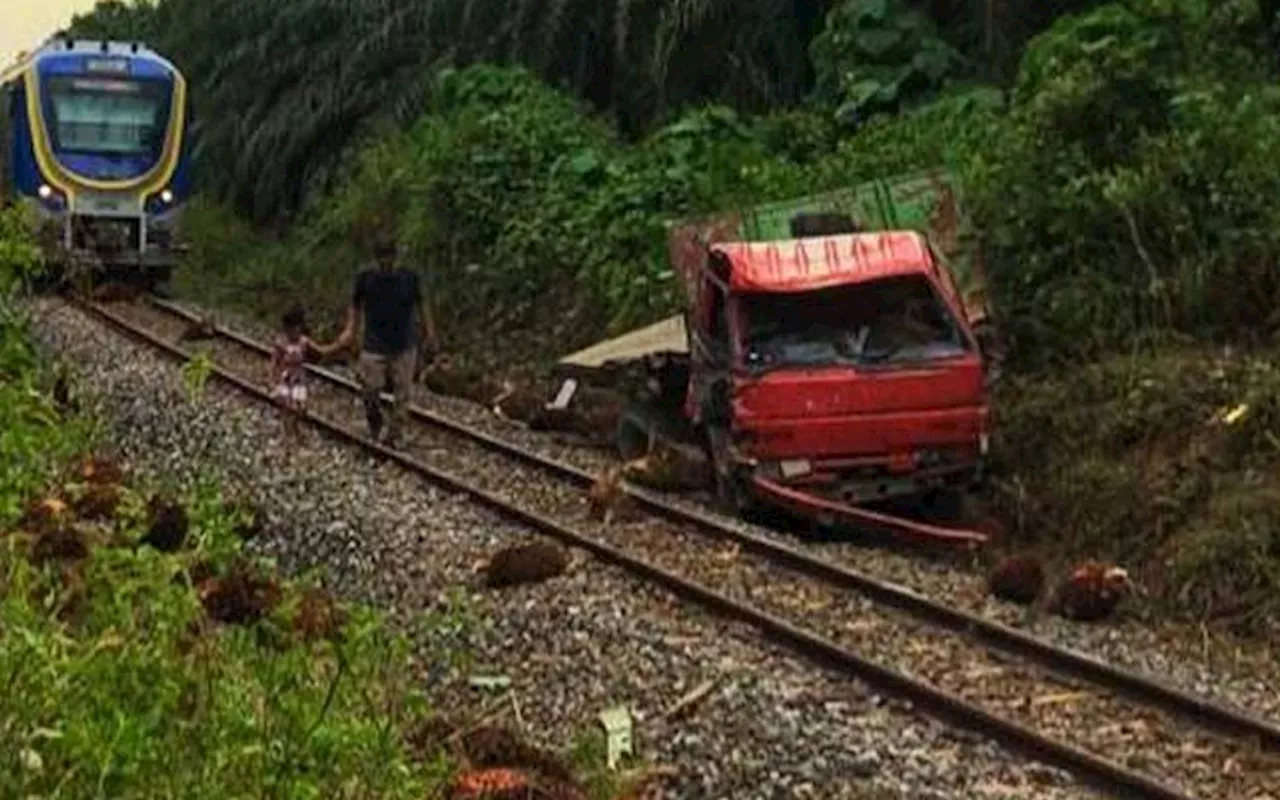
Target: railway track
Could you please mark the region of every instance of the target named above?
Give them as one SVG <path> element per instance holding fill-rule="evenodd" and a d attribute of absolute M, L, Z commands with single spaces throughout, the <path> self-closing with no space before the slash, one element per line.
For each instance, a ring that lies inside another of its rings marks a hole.
<path fill-rule="evenodd" d="M 412 425 L 403 450 L 393 451 L 368 441 L 347 422 L 360 419 L 354 381 L 314 366 L 310 422 L 329 433 L 359 445 L 569 545 L 578 547 L 693 601 L 751 625 L 766 636 L 864 680 L 925 710 L 1079 776 L 1082 780 L 1123 797 L 1265 799 L 1280 785 L 1280 727 L 1083 655 L 745 531 L 712 514 L 687 510 L 652 492 L 628 486 L 641 511 L 631 519 L 585 532 L 583 490 L 595 476 L 421 409 L 411 408 Z M 124 333 L 181 359 L 193 353 L 173 343 L 196 316 L 178 306 L 159 300 L 108 308 L 77 300 L 77 304 Z M 217 376 L 260 400 L 269 399 L 260 383 L 268 350 L 259 342 L 220 328 L 216 340 L 200 345 L 211 353 Z"/>

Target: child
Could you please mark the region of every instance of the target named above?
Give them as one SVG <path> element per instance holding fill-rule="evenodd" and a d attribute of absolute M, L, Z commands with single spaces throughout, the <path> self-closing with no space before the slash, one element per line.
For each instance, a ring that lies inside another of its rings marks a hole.
<path fill-rule="evenodd" d="M 274 395 L 281 404 L 286 435 L 294 443 L 299 439 L 298 418 L 305 406 L 307 395 L 304 379 L 304 365 L 308 349 L 315 351 L 317 347 L 306 334 L 305 313 L 300 305 L 295 305 L 282 316 L 282 331 L 274 342 L 271 368 L 274 385 Z"/>

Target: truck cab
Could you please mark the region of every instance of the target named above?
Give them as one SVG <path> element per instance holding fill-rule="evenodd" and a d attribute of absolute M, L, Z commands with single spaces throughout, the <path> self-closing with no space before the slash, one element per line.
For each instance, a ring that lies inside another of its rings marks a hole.
<path fill-rule="evenodd" d="M 758 504 L 811 507 L 805 496 L 815 496 L 842 505 L 860 505 L 949 487 L 966 488 L 980 473 L 988 442 L 988 411 L 982 355 L 951 276 L 924 236 L 911 230 L 822 236 L 763 242 L 721 242 L 707 246 L 698 262 L 685 261 L 684 279 L 690 302 L 685 317 L 689 359 L 684 414 L 705 434 L 722 500 L 741 511 Z"/>

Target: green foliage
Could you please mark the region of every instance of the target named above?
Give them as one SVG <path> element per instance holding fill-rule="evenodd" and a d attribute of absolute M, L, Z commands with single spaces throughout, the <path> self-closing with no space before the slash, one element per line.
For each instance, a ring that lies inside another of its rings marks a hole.
<path fill-rule="evenodd" d="M 11 676 L 11 690 L 3 700 L 6 741 L 19 745 L 6 749 L 7 768 L 0 771 L 6 795 L 48 794 L 57 786 L 74 795 L 219 797 L 260 793 L 281 797 L 320 796 L 354 792 L 386 797 L 419 797 L 440 778 L 406 760 L 394 715 L 422 713 L 421 702 L 396 683 L 387 665 L 404 665 L 404 653 L 363 613 L 348 623 L 348 642 L 268 653 L 251 630 L 225 630 L 184 657 L 178 644 L 188 622 L 200 611 L 189 586 L 173 582 L 174 568 L 152 554 L 133 556 L 122 550 L 96 553 L 85 572 L 91 611 L 70 635 L 48 612 L 48 576 L 18 559 L 5 559 L 4 648 L 0 655 L 0 673 Z M 44 767 L 19 769 L 17 759 L 34 755 Z"/>
<path fill-rule="evenodd" d="M 526 0 L 513 4 L 494 0 L 298 0 L 268 4 L 251 0 L 159 0 L 134 6 L 112 1 L 73 21 L 73 31 L 85 35 L 143 38 L 169 56 L 192 78 L 196 111 L 197 158 L 207 187 L 258 222 L 283 220 L 302 207 L 309 189 L 330 185 L 348 148 L 385 123 L 406 127 L 418 118 L 438 67 L 488 61 L 523 65 L 614 114 L 630 131 L 640 131 L 671 109 L 698 102 L 720 101 L 755 109 L 798 101 L 808 90 L 808 66 L 804 49 L 821 4 L 813 0 L 756 0 L 746 4 L 717 0 L 666 0 L 656 3 Z"/>
<path fill-rule="evenodd" d="M 1000 113 L 1004 102 L 997 91 L 969 88 L 946 93 L 933 102 L 895 117 L 882 116 L 870 121 L 853 136 L 842 141 L 834 154 L 812 165 L 809 181 L 815 188 L 833 188 L 876 178 L 882 178 L 942 165 L 951 165 L 967 177 L 974 171 L 976 157 L 986 150 L 1003 119 Z"/>
<path fill-rule="evenodd" d="M 730 207 L 775 193 L 778 187 L 766 185 L 761 168 L 770 158 L 763 144 L 731 109 L 710 107 L 685 114 L 647 139 L 638 147 L 622 153 L 605 172 L 605 180 L 595 189 L 582 213 L 588 228 L 596 232 L 597 241 L 581 253 L 586 270 L 578 276 L 613 314 L 612 326 L 631 324 L 672 310 L 678 304 L 672 272 L 667 257 L 664 223 L 673 217 Z"/>
<path fill-rule="evenodd" d="M 194 354 L 192 358 L 183 364 L 181 372 L 185 390 L 190 401 L 194 403 L 202 397 L 209 377 L 213 374 L 214 363 L 207 349 L 202 349 Z"/>
<path fill-rule="evenodd" d="M 192 266 L 216 279 L 234 269 L 233 292 L 278 305 L 286 293 L 335 312 L 363 255 L 353 234 L 391 217 L 415 262 L 426 266 L 447 330 L 498 333 L 534 327 L 565 346 L 670 312 L 676 303 L 666 261 L 664 223 L 673 217 L 746 205 L 946 164 L 960 176 L 965 207 L 978 233 L 991 289 L 1015 362 L 1032 365 L 1090 355 L 1134 338 L 1167 335 L 1266 336 L 1275 325 L 1269 309 L 1276 295 L 1276 220 L 1258 199 L 1277 191 L 1276 96 L 1255 46 L 1257 6 L 1241 2 L 1208 5 L 1194 0 L 1130 0 L 1064 19 L 1030 44 L 1008 108 L 997 89 L 953 84 L 929 103 L 894 117 L 875 117 L 842 141 L 828 112 L 791 110 L 752 119 L 715 104 L 686 112 L 635 144 L 622 143 L 606 124 L 526 71 L 482 66 L 442 73 L 422 102 L 428 113 L 404 133 L 372 140 L 342 176 L 341 189 L 318 204 L 303 231 L 284 246 L 269 242 L 228 259 L 210 255 Z M 892 26 L 902 7 L 870 3 L 842 13 Z"/>
<path fill-rule="evenodd" d="M 802 167 L 795 161 L 773 159 L 763 137 L 793 130 L 810 132 L 791 142 L 795 159 L 814 162 L 830 142 L 830 122 L 800 113 L 748 122 L 727 107 L 714 106 L 687 113 L 634 146 L 620 142 L 610 127 L 569 97 L 546 86 L 526 70 L 481 66 L 442 73 L 428 101 L 430 112 L 406 133 L 383 138 L 362 149 L 338 191 L 319 204 L 285 249 L 269 243 L 235 254 L 232 244 L 201 245 L 184 278 L 234 300 L 260 302 L 259 311 L 275 316 L 284 293 L 313 301 L 313 307 L 338 310 L 356 268 L 366 259 L 359 233 L 392 218 L 409 257 L 425 271 L 446 336 L 490 335 L 533 327 L 562 343 L 587 339 L 610 325 L 624 325 L 670 311 L 675 301 L 665 246 L 664 222 L 670 217 L 804 190 Z M 203 208 L 187 231 L 204 230 L 219 243 L 218 218 Z"/>
<path fill-rule="evenodd" d="M 287 627 L 298 602 L 292 591 L 272 616 L 257 625 L 193 633 L 192 625 L 203 612 L 184 570 L 201 557 L 222 564 L 239 553 L 231 518 L 211 486 L 198 487 L 188 499 L 193 551 L 172 557 L 150 549 L 93 544 L 79 571 L 33 565 L 12 526 L 24 501 L 59 487 L 70 457 L 92 447 L 88 423 L 55 415 L 21 317 L 6 306 L 0 321 L 0 573 L 0 736 L 0 795 L 7 797 L 74 796 L 223 798 L 228 796 L 421 798 L 442 784 L 448 765 L 411 762 L 400 737 L 403 728 L 426 713 L 424 700 L 410 685 L 407 639 L 390 631 L 374 613 L 354 607 L 339 640 L 289 644 Z M 91 543 L 114 537 L 137 540 L 145 517 L 143 497 L 128 489 L 112 529 L 89 535 Z"/>
<path fill-rule="evenodd" d="M 842 118 L 857 119 L 878 112 L 892 112 L 937 90 L 962 66 L 962 57 L 939 36 L 931 20 L 905 0 L 840 0 L 828 13 L 825 29 L 814 39 L 811 47 L 816 73 L 816 89 L 822 99 L 840 106 L 839 114 Z"/>
<path fill-rule="evenodd" d="M 25 209 L 19 206 L 12 206 L 0 209 L 0 295 L 6 295 L 25 280 L 37 274 L 43 267 L 42 255 L 33 235 L 34 225 Z"/>
<path fill-rule="evenodd" d="M 303 246 L 281 241 L 257 231 L 226 205 L 203 196 L 188 205 L 183 214 L 184 239 L 189 242 L 190 250 L 182 267 L 174 273 L 174 286 L 179 292 L 202 298 L 202 302 L 221 308 L 248 307 L 262 312 L 268 324 L 277 325 L 281 311 L 294 303 L 301 303 L 314 316 L 338 318 L 349 284 L 349 271 L 355 262 L 343 258 L 354 250 L 346 239 L 320 252 L 324 257 L 314 256 Z"/>
<path fill-rule="evenodd" d="M 1137 1 L 1105 6 L 1078 18 L 1065 18 L 1029 46 L 1010 117 L 990 131 L 986 143 L 964 156 L 965 186 L 986 241 L 996 300 L 1014 340 L 1014 355 L 1028 362 L 1092 354 L 1138 336 L 1158 336 L 1169 332 L 1252 337 L 1268 334 L 1270 310 L 1277 292 L 1275 223 L 1267 205 L 1256 201 L 1273 193 L 1280 150 L 1275 146 L 1276 94 L 1257 59 L 1244 45 L 1252 36 L 1238 5 L 1204 11 L 1194 0 Z"/>
<path fill-rule="evenodd" d="M 838 145 L 840 138 L 839 128 L 833 116 L 823 106 L 812 108 L 786 109 L 759 116 L 751 120 L 755 135 L 767 152 L 775 158 L 799 164 L 811 164 L 830 154 Z"/>
<path fill-rule="evenodd" d="M 299 0 L 147 0 L 131 3 L 109 0 L 72 22 L 76 35 L 144 40 L 173 58 L 192 80 L 201 179 L 215 196 L 260 223 L 292 220 L 314 190 L 331 188 L 350 150 L 389 126 L 404 129 L 418 120 L 437 69 L 487 62 L 523 66 L 611 116 L 628 137 L 639 136 L 693 106 L 722 103 L 742 113 L 771 111 L 793 106 L 811 94 L 817 77 L 825 97 L 886 108 L 931 95 L 957 69 L 958 54 L 934 32 L 981 29 L 999 42 L 998 53 L 980 45 L 982 59 L 1003 62 L 1057 13 L 1096 1 L 1082 0 L 1046 5 L 1035 0 L 1010 0 L 991 18 L 984 3 L 926 4 L 932 19 L 901 0 L 779 0 L 661 0 L 644 4 L 630 0 Z"/>
<path fill-rule="evenodd" d="M 27 317 L 6 298 L 0 300 L 0 520 L 6 521 L 18 512 L 23 497 L 34 490 L 52 470 L 89 436 L 89 427 L 82 421 L 65 422 L 60 420 L 48 395 L 42 391 L 37 370 L 40 358 L 27 337 Z M 0 536 L 0 551 L 8 546 Z M 0 532 L 5 529 L 0 521 Z"/>
<path fill-rule="evenodd" d="M 1037 146 L 1059 149 L 1078 148 L 1098 167 L 1105 168 L 1129 158 L 1140 134 L 1159 131 L 1165 123 L 1165 110 L 1174 90 L 1170 68 L 1178 55 L 1174 45 L 1174 31 L 1158 26 L 1121 4 L 1112 4 L 1080 17 L 1067 17 L 1029 44 L 1018 79 L 1015 100 L 1026 123 L 1033 128 Z"/>

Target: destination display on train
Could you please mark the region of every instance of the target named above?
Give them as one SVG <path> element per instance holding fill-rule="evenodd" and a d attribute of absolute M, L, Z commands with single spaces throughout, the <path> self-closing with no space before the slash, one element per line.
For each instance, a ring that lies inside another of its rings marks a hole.
<path fill-rule="evenodd" d="M 135 94 L 140 92 L 142 87 L 137 82 L 126 80 L 98 79 L 89 79 L 77 78 L 72 81 L 72 88 L 78 91 L 126 94 Z"/>
<path fill-rule="evenodd" d="M 126 59 L 114 58 L 88 57 L 85 61 L 85 71 L 94 73 L 129 74 L 129 64 Z"/>

